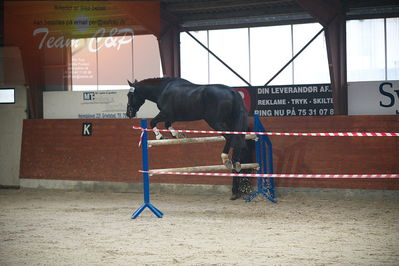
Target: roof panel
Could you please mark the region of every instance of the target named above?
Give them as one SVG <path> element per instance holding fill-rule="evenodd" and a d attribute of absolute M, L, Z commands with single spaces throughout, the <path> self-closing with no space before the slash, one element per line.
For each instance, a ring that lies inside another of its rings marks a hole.
<path fill-rule="evenodd" d="M 228 27 L 255 24 L 273 24 L 296 23 L 306 21 L 314 21 L 311 16 L 304 11 L 298 4 L 296 0 L 215 0 L 161 0 L 161 7 L 176 17 L 183 28 L 207 27 L 211 28 L 224 26 Z M 393 0 L 344 0 L 344 4 L 348 9 L 348 13 L 361 14 L 367 16 L 367 14 L 373 15 L 378 14 L 382 15 L 399 9 L 399 1 Z"/>

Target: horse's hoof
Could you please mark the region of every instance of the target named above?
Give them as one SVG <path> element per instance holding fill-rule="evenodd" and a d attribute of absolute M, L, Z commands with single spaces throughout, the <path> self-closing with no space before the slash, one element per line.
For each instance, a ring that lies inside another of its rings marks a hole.
<path fill-rule="evenodd" d="M 242 196 L 239 194 L 233 194 L 230 199 L 231 200 L 235 200 L 240 198 Z"/>
<path fill-rule="evenodd" d="M 177 139 L 180 139 L 187 138 L 187 135 L 185 133 L 179 132 L 178 132 L 176 136 Z"/>
<path fill-rule="evenodd" d="M 234 169 L 236 172 L 240 172 L 242 169 L 240 162 L 235 162 L 234 165 Z"/>
<path fill-rule="evenodd" d="M 225 167 L 230 170 L 231 170 L 235 169 L 233 168 L 233 164 L 231 160 L 226 160 L 224 163 Z"/>

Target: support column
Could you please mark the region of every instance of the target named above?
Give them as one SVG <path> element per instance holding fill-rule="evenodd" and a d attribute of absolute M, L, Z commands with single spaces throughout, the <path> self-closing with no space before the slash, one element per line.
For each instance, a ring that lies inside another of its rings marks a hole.
<path fill-rule="evenodd" d="M 330 25 L 326 30 L 325 34 L 329 65 L 330 75 L 333 92 L 334 110 L 335 115 L 348 115 L 348 98 L 347 75 L 346 43 L 346 21 L 344 13 L 340 13 Z"/>
<path fill-rule="evenodd" d="M 179 29 L 177 21 L 171 14 L 161 9 L 161 31 L 160 36 L 158 39 L 162 66 L 163 72 L 164 77 L 180 77 L 180 40 Z"/>
<path fill-rule="evenodd" d="M 345 11 L 340 0 L 295 0 L 303 9 L 311 14 L 323 27 L 327 27 L 325 31 L 326 42 L 328 58 L 330 76 L 333 95 L 334 107 L 335 115 L 348 115 L 347 73 L 346 52 L 346 20 Z"/>

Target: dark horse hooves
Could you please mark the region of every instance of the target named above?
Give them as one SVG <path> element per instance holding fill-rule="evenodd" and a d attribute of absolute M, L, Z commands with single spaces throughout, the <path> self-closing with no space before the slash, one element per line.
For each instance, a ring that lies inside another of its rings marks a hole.
<path fill-rule="evenodd" d="M 235 170 L 236 172 L 240 172 L 242 168 L 241 169 L 241 164 L 238 162 L 234 162 L 234 164 L 231 160 L 227 160 L 224 164 L 225 165 L 227 169 L 231 170 Z"/>
<path fill-rule="evenodd" d="M 171 135 L 174 137 L 172 138 L 179 139 L 183 139 L 187 138 L 187 135 L 186 134 L 181 132 L 177 132 L 175 135 Z"/>
<path fill-rule="evenodd" d="M 239 194 L 233 194 L 230 199 L 231 200 L 235 200 L 240 198 L 242 196 Z"/>
<path fill-rule="evenodd" d="M 242 170 L 240 162 L 235 162 L 234 165 L 234 169 L 236 172 L 240 172 Z"/>
<path fill-rule="evenodd" d="M 233 170 L 233 164 L 231 160 L 226 160 L 224 163 L 225 167 L 230 170 Z"/>

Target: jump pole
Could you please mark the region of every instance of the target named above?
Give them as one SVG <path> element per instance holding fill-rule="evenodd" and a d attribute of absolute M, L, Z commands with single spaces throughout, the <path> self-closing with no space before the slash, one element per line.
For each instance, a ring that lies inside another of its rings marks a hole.
<path fill-rule="evenodd" d="M 190 138 L 172 139 L 152 140 L 148 140 L 148 147 L 157 146 L 169 145 L 182 144 L 205 143 L 203 142 L 221 142 L 226 140 L 223 136 L 213 136 L 211 137 L 202 137 Z M 258 136 L 254 135 L 245 135 L 245 139 L 248 140 L 256 140 Z"/>
<path fill-rule="evenodd" d="M 147 131 L 143 131 L 142 140 L 141 147 L 142 145 L 142 169 L 147 172 L 143 172 L 143 180 L 144 204 L 140 207 L 132 214 L 131 218 L 134 219 L 138 217 L 144 209 L 148 207 L 158 218 L 162 218 L 164 214 L 150 203 L 150 196 L 149 179 L 149 175 L 147 171 L 149 170 L 148 161 L 148 146 L 147 139 L 148 141 Z M 147 128 L 147 120 L 141 120 L 141 128 Z"/>
<path fill-rule="evenodd" d="M 200 166 L 184 167 L 178 168 L 158 169 L 152 169 L 151 171 L 152 173 L 161 172 L 207 172 L 224 171 L 228 170 L 225 165 L 208 165 L 206 166 Z M 241 164 L 241 169 L 259 169 L 259 166 L 260 167 L 258 163 L 248 163 L 246 164 Z"/>

